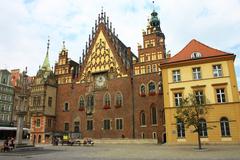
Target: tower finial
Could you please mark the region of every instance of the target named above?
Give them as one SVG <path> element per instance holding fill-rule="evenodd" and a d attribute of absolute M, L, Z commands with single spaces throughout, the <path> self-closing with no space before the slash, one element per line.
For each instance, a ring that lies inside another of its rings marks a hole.
<path fill-rule="evenodd" d="M 103 6 L 100 8 L 102 8 L 101 11 L 101 23 L 103 20 Z"/>
<path fill-rule="evenodd" d="M 63 41 L 63 49 L 65 49 L 65 41 Z"/>
<path fill-rule="evenodd" d="M 44 70 L 50 71 L 51 69 L 49 61 L 49 51 L 50 41 L 50 37 L 48 36 L 47 50 L 45 58 L 43 63 L 42 68 Z"/>
<path fill-rule="evenodd" d="M 154 0 L 152 1 L 153 7 L 153 12 L 155 9 L 155 4 L 154 6 L 155 1 Z"/>
<path fill-rule="evenodd" d="M 50 36 L 48 36 L 47 51 L 47 55 L 49 51 L 50 41 Z"/>

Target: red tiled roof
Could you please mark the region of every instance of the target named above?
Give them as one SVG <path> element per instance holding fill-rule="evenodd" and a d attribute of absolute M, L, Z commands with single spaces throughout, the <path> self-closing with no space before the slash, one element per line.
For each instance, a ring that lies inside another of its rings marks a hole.
<path fill-rule="evenodd" d="M 218 50 L 210 47 L 194 39 L 190 41 L 181 51 L 171 58 L 170 58 L 168 62 L 175 62 L 185 60 L 192 59 L 191 56 L 192 53 L 195 52 L 199 52 L 201 53 L 201 57 L 211 57 L 216 56 L 227 55 L 231 54 L 232 56 L 232 53 L 229 53 Z"/>

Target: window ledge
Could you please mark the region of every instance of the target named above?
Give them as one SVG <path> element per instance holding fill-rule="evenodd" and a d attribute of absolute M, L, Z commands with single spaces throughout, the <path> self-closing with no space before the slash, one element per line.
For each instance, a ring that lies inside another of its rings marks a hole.
<path fill-rule="evenodd" d="M 144 128 L 148 126 L 146 125 L 141 125 L 140 127 Z"/>
<path fill-rule="evenodd" d="M 232 141 L 232 137 L 221 137 L 221 141 Z"/>
<path fill-rule="evenodd" d="M 180 138 L 182 137 L 178 137 L 177 140 L 177 142 L 186 142 L 186 141 L 185 137 Z"/>

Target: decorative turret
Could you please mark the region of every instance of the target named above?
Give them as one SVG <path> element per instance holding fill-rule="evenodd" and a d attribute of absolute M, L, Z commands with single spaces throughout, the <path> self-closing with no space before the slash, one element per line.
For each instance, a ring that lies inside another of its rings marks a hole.
<path fill-rule="evenodd" d="M 157 30 L 155 31 L 160 31 L 161 33 L 160 25 L 160 21 L 158 17 L 158 13 L 154 10 L 153 11 L 151 14 L 151 18 L 149 24 L 150 22 L 151 27 L 153 27 Z"/>
<path fill-rule="evenodd" d="M 48 38 L 47 49 L 47 50 L 45 58 L 43 64 L 41 68 L 41 70 L 50 71 L 51 71 L 51 69 L 49 61 L 49 49 L 50 41 Z"/>

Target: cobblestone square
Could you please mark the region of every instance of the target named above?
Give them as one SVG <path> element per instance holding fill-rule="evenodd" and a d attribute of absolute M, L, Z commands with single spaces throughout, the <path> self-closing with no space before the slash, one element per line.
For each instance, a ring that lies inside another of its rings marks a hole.
<path fill-rule="evenodd" d="M 90 160 L 195 160 L 236 160 L 240 159 L 240 145 L 212 145 L 204 146 L 205 149 L 201 151 L 197 150 L 197 146 L 173 146 L 150 144 L 97 144 L 94 146 L 60 146 L 42 145 L 38 147 L 43 147 L 43 149 L 34 151 L 14 151 L 6 153 L 0 153 L 0 160 L 23 160 L 27 159 L 42 160 Z"/>

